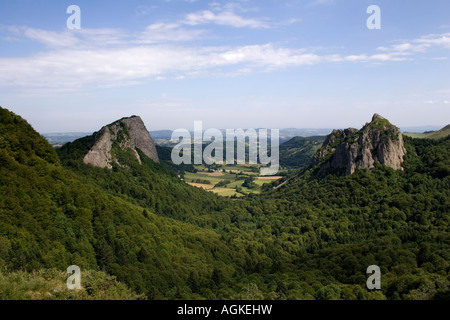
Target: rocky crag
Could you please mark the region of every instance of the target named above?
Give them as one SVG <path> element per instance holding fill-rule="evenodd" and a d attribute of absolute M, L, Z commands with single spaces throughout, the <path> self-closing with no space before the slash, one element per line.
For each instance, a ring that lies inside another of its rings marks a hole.
<path fill-rule="evenodd" d="M 141 150 L 144 154 L 155 162 L 160 163 L 154 142 L 140 116 L 133 116 L 128 118 L 123 118 L 108 125 L 102 128 L 99 132 L 95 133 L 95 143 L 89 151 L 84 157 L 83 162 L 97 167 L 111 169 L 114 163 L 121 165 L 116 157 L 114 156 L 113 147 L 117 146 L 122 150 L 131 150 L 139 163 L 141 163 L 141 159 L 137 150 Z"/>
<path fill-rule="evenodd" d="M 402 163 L 406 152 L 401 131 L 386 119 L 376 113 L 370 123 L 366 123 L 362 129 L 358 130 L 353 128 L 349 128 L 344 130 L 334 130 L 331 134 L 327 136 L 322 146 L 313 157 L 312 166 L 318 166 L 320 174 L 332 169 L 340 171 L 347 175 L 353 174 L 356 169 L 369 169 L 373 168 L 375 163 L 378 162 L 396 170 L 402 170 Z"/>

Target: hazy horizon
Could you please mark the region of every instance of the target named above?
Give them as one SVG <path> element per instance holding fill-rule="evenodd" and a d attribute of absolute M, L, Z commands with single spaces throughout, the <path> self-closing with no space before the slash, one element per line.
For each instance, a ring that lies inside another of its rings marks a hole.
<path fill-rule="evenodd" d="M 313 127 L 309 128 L 305 127 L 304 128 L 300 127 L 294 128 L 295 127 L 285 128 L 278 128 L 270 127 L 264 128 L 260 127 L 252 128 L 241 128 L 229 126 L 225 128 L 213 128 L 221 130 L 230 129 L 245 129 L 243 130 L 252 129 L 268 129 L 291 130 L 324 130 L 345 129 L 350 127 L 336 127 L 332 128 L 320 127 Z M 419 132 L 430 130 L 437 130 L 441 129 L 446 126 L 426 125 L 422 126 L 406 127 L 398 127 L 403 132 L 416 132 L 421 133 Z M 43 135 L 62 134 L 92 134 L 98 131 L 102 128 L 101 127 L 96 130 L 90 131 L 76 131 L 44 132 L 38 132 Z M 152 130 L 147 128 L 149 132 L 172 131 L 181 128 L 167 129 L 160 129 Z M 204 131 L 208 129 L 214 129 L 211 127 L 207 127 L 202 129 Z M 191 131 L 193 131 L 193 128 L 185 128 Z"/>

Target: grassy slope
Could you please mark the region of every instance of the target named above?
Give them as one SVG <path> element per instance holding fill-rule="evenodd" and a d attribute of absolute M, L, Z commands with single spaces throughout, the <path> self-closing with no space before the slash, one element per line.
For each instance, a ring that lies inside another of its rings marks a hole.
<path fill-rule="evenodd" d="M 450 125 L 447 125 L 447 126 L 437 131 L 431 133 L 425 134 L 427 133 L 414 133 L 406 132 L 403 134 L 412 138 L 417 138 L 436 139 L 440 139 L 445 138 L 450 135 Z"/>
<path fill-rule="evenodd" d="M 431 139 L 441 139 L 446 137 L 450 135 L 450 125 L 447 125 L 447 126 L 439 130 L 429 134 L 425 135 L 424 138 Z"/>
<path fill-rule="evenodd" d="M 407 136 L 413 138 L 423 138 L 427 136 L 427 135 L 423 133 L 410 132 L 406 132 L 402 134 L 405 136 Z"/>

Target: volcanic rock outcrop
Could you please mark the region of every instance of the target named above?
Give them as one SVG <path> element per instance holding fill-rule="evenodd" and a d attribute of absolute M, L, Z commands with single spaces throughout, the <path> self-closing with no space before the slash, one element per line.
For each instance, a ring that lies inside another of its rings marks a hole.
<path fill-rule="evenodd" d="M 377 114 L 374 114 L 372 121 L 359 130 L 353 128 L 349 128 L 344 130 L 334 130 L 331 134 L 327 136 L 322 146 L 313 157 L 312 163 L 313 167 L 319 165 L 319 172 L 323 173 L 330 169 L 336 169 L 347 175 L 353 174 L 356 169 L 369 169 L 373 168 L 375 163 L 378 162 L 396 170 L 402 170 L 402 164 L 406 151 L 403 140 L 402 134 L 398 128 L 390 123 L 388 120 Z"/>
<path fill-rule="evenodd" d="M 133 116 L 128 118 L 123 118 L 104 127 L 100 131 L 95 134 L 95 143 L 89 151 L 84 157 L 83 162 L 97 167 L 111 169 L 114 162 L 119 165 L 121 165 L 112 151 L 114 146 L 118 147 L 123 150 L 130 149 L 140 164 L 141 159 L 137 150 L 139 149 L 144 154 L 155 162 L 160 163 L 154 142 L 140 116 Z"/>

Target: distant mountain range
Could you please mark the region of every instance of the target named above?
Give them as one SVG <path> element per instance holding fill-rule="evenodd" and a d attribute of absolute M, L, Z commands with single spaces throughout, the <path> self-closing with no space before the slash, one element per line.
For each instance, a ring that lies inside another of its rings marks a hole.
<path fill-rule="evenodd" d="M 280 143 L 285 142 L 295 137 L 302 136 L 300 137 L 320 136 L 324 136 L 330 133 L 333 129 L 324 128 L 312 129 L 290 128 L 285 129 L 280 129 Z M 87 136 L 92 135 L 92 132 L 70 132 L 66 133 L 43 133 L 42 135 L 47 139 L 49 143 L 55 145 L 62 144 L 75 141 L 77 139 Z M 161 142 L 166 142 L 171 139 L 172 130 L 158 130 L 154 131 L 148 131 L 154 140 L 157 144 Z M 221 129 L 224 135 L 225 137 L 225 130 Z M 193 136 L 193 131 L 191 131 L 191 135 Z"/>
<path fill-rule="evenodd" d="M 302 137 L 325 136 L 331 133 L 333 129 L 329 128 L 287 128 L 283 129 L 280 129 L 280 143 L 286 142 L 295 137 Z M 65 133 L 44 133 L 42 134 L 51 145 L 61 145 L 66 143 L 75 141 L 77 139 L 87 136 L 92 135 L 92 132 L 69 132 Z M 172 130 L 156 130 L 149 132 L 156 144 L 164 144 L 171 139 Z M 400 128 L 402 132 L 415 133 L 421 134 L 425 132 L 430 133 L 442 128 L 438 126 L 422 126 L 418 127 L 404 127 Z M 192 136 L 193 132 L 191 132 Z"/>
<path fill-rule="evenodd" d="M 92 134 L 92 132 L 68 132 L 66 133 L 43 133 L 42 136 L 47 139 L 48 142 L 53 145 L 60 145 L 64 144 L 68 142 L 72 142 L 78 139 Z"/>

